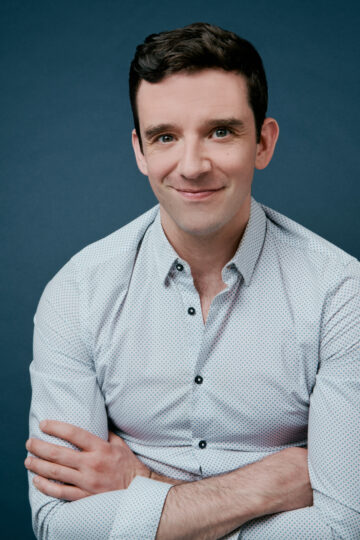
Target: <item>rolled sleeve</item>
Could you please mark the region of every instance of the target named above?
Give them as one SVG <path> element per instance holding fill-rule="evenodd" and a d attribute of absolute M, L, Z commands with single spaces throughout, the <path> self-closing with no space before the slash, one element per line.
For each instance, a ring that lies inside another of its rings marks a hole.
<path fill-rule="evenodd" d="M 116 515 L 111 532 L 110 538 L 114 540 L 125 540 L 134 539 L 153 540 L 155 539 L 163 508 L 168 492 L 173 485 L 138 476 L 137 475 L 130 485 L 127 491 L 127 496 Z M 131 520 L 128 519 L 131 515 Z"/>

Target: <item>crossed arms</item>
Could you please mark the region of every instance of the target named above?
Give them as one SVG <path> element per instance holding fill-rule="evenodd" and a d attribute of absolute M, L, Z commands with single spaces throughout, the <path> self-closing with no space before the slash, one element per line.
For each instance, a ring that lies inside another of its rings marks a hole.
<path fill-rule="evenodd" d="M 111 433 L 108 442 L 78 427 L 58 421 L 47 421 L 40 424 L 45 433 L 64 439 L 80 448 L 82 452 L 31 438 L 27 443 L 27 449 L 38 457 L 28 457 L 25 463 L 27 468 L 38 475 L 32 479 L 37 488 L 46 495 L 71 501 L 108 491 L 127 489 L 133 479 L 138 475 L 177 485 L 169 491 L 156 536 L 157 540 L 193 538 L 199 539 L 216 540 L 250 520 L 264 515 L 303 507 L 312 504 L 312 493 L 307 466 L 307 450 L 299 448 L 291 448 L 272 455 L 261 461 L 224 475 L 190 483 L 185 483 L 153 473 L 135 456 L 121 438 Z M 61 481 L 66 484 L 55 483 L 48 479 Z"/>
<path fill-rule="evenodd" d="M 66 281 L 56 296 L 47 290 L 41 301 L 35 321 L 34 361 L 31 367 L 33 398 L 30 418 L 31 434 L 30 451 L 49 464 L 33 460 L 30 469 L 43 478 L 37 487 L 30 483 L 34 528 L 38 537 L 56 540 L 85 537 L 89 540 L 104 538 L 132 539 L 145 538 L 218 538 L 239 527 L 242 540 L 264 538 L 271 540 L 294 538 L 328 540 L 337 538 L 358 540 L 360 530 L 359 479 L 359 357 L 359 296 L 351 289 L 344 301 L 332 300 L 332 312 L 324 339 L 327 360 L 320 369 L 311 399 L 308 441 L 308 462 L 314 501 L 312 507 L 306 464 L 306 451 L 296 448 L 273 454 L 266 459 L 223 475 L 190 483 L 177 474 L 177 481 L 154 474 L 150 477 L 149 468 L 132 453 L 120 439 L 109 438 L 107 413 L 97 374 L 89 358 L 89 352 L 81 339 L 82 331 L 77 318 L 77 310 L 69 303 L 60 303 L 59 298 L 70 290 L 74 296 L 73 285 Z M 40 430 L 40 421 L 50 418 L 83 427 L 96 435 L 95 440 L 85 432 L 57 430 L 52 423 Z M 47 481 L 46 476 L 64 481 L 71 486 L 65 486 Z M 55 443 L 64 447 L 58 451 L 44 443 Z M 98 457 L 93 462 L 87 454 L 95 451 Z M 54 464 L 67 468 L 59 471 Z M 157 474 L 165 471 L 155 467 Z M 63 454 L 64 449 L 72 452 Z"/>

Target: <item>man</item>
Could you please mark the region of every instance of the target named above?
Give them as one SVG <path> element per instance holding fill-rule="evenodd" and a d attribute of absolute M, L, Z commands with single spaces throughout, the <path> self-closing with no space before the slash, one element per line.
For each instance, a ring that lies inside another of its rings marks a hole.
<path fill-rule="evenodd" d="M 360 538 L 359 451 L 360 270 L 357 260 L 276 212 L 262 206 L 250 197 L 254 168 L 263 169 L 270 162 L 279 132 L 275 119 L 266 118 L 267 88 L 261 58 L 248 42 L 213 25 L 195 24 L 182 29 L 150 36 L 138 48 L 130 70 L 130 93 L 135 125 L 132 138 L 137 164 L 148 179 L 160 204 L 136 220 L 76 255 L 46 287 L 35 316 L 34 359 L 31 368 L 33 395 L 30 419 L 31 439 L 27 442 L 34 529 L 38 538 L 205 539 L 227 538 L 260 539 Z"/>

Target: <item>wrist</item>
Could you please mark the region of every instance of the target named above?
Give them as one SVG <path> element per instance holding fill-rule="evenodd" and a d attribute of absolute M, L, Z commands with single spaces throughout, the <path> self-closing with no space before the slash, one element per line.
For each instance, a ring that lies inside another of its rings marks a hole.
<path fill-rule="evenodd" d="M 154 471 L 150 471 L 150 475 L 149 478 L 153 480 L 157 481 L 174 485 L 178 485 L 183 484 L 186 482 L 179 480 L 164 476 L 159 474 Z"/>

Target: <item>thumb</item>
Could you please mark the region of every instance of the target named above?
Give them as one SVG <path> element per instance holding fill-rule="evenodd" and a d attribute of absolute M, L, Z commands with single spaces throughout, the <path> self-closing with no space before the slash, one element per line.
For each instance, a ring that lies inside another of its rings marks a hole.
<path fill-rule="evenodd" d="M 123 447 L 127 447 L 127 445 L 123 439 L 121 437 L 114 433 L 110 431 L 109 432 L 109 436 L 108 440 L 111 445 L 119 446 Z"/>

